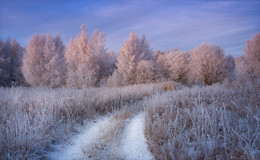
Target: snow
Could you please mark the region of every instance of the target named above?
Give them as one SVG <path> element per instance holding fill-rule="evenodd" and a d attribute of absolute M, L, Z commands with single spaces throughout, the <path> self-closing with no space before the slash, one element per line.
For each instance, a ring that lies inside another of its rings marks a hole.
<path fill-rule="evenodd" d="M 70 141 L 72 141 L 72 143 L 65 147 L 63 146 L 56 147 L 56 150 L 57 148 L 58 152 L 53 153 L 50 155 L 51 159 L 60 160 L 70 160 L 81 159 L 85 159 L 87 158 L 85 154 L 84 156 L 84 151 L 85 151 L 92 148 L 92 144 L 93 144 L 99 139 L 102 132 L 103 127 L 109 124 L 109 118 L 107 117 L 105 117 L 97 121 L 97 123 L 88 124 L 91 126 L 85 130 L 82 134 L 80 134 Z"/>
<path fill-rule="evenodd" d="M 129 125 L 126 128 L 124 132 L 125 136 L 125 137 L 122 142 L 122 153 L 124 156 L 126 160 L 149 160 L 154 159 L 151 153 L 148 149 L 148 144 L 147 146 L 146 140 L 144 134 L 144 113 L 142 112 L 137 115 L 131 120 Z"/>
<path fill-rule="evenodd" d="M 144 134 L 144 113 L 142 112 L 135 116 L 126 124 L 125 128 L 122 132 L 122 136 L 117 136 L 115 141 L 109 142 L 111 143 L 107 146 L 111 149 L 99 151 L 99 157 L 102 157 L 102 159 L 109 159 L 108 157 L 111 151 L 115 154 L 115 157 L 122 157 L 118 159 L 135 160 L 150 160 L 154 159 L 148 148 Z M 57 151 L 49 154 L 50 159 L 61 160 L 71 160 L 90 159 L 96 157 L 88 157 L 88 155 L 91 155 L 96 148 L 95 147 L 102 137 L 103 134 L 109 125 L 111 117 L 104 117 L 99 119 L 96 123 L 93 122 L 87 125 L 90 127 L 85 128 L 83 132 L 70 140 L 71 143 L 68 143 L 55 147 L 56 150 Z M 119 144 L 116 143 L 119 142 Z"/>

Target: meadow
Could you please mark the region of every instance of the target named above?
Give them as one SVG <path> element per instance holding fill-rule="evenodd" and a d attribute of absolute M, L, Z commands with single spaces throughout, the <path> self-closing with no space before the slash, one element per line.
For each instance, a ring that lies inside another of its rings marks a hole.
<path fill-rule="evenodd" d="M 101 88 L 92 88 L 84 90 L 70 89 L 63 88 L 55 89 L 39 87 L 31 88 L 24 87 L 0 88 L 0 110 L 1 114 L 0 119 L 0 154 L 2 159 L 39 159 L 44 158 L 44 153 L 48 151 L 48 145 L 55 143 L 57 141 L 63 141 L 69 136 L 66 136 L 76 132 L 75 126 L 83 125 L 84 121 L 92 120 L 116 111 L 123 107 L 149 96 L 157 92 L 160 92 L 167 88 L 171 87 L 170 81 L 165 83 L 138 85 L 129 86 L 118 88 L 109 88 L 105 87 Z"/>
<path fill-rule="evenodd" d="M 96 141 L 94 145 L 99 146 L 101 142 L 110 149 L 109 142 L 126 125 L 125 120 L 140 112 L 144 111 L 144 133 L 149 150 L 153 155 L 155 159 L 258 159 L 260 156 L 260 120 L 260 103 L 259 98 L 260 94 L 259 85 L 235 85 L 215 84 L 211 86 L 197 86 L 187 87 L 175 82 L 163 82 L 151 84 L 135 85 L 115 88 L 101 87 L 82 90 L 61 88 L 55 89 L 39 87 L 31 88 L 24 87 L 0 88 L 0 101 L 1 111 L 0 122 L 1 144 L 0 149 L 1 159 L 49 159 L 48 154 L 54 150 L 53 145 L 63 143 L 80 132 L 79 128 L 87 124 L 88 121 L 97 121 L 103 117 L 111 117 L 109 123 L 106 124 L 106 128 L 101 137 L 106 137 L 106 141 Z M 112 147 L 113 152 L 118 152 L 116 147 Z M 98 150 L 95 152 L 96 156 L 102 153 Z M 138 101 L 143 103 L 135 105 Z M 109 159 L 113 159 L 117 156 L 115 156 Z"/>

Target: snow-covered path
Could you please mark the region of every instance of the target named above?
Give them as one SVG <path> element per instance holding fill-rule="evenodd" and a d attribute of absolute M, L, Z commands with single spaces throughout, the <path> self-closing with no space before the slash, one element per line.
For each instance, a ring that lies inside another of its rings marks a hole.
<path fill-rule="evenodd" d="M 108 117 L 104 117 L 95 123 L 90 123 L 86 129 L 80 134 L 76 136 L 70 140 L 70 144 L 64 144 L 59 146 L 55 146 L 55 152 L 49 154 L 50 159 L 61 160 L 72 160 L 95 159 L 115 159 L 138 160 L 149 160 L 154 159 L 152 155 L 149 151 L 145 140 L 144 131 L 144 113 L 142 112 L 136 115 L 129 121 L 129 118 L 120 120 L 128 122 L 124 123 L 118 123 L 118 120 L 113 120 L 113 116 Z M 114 130 L 115 130 L 115 134 L 107 134 Z M 104 139 L 108 135 L 113 138 L 108 138 Z M 115 126 L 122 128 L 120 129 L 116 128 Z"/>
<path fill-rule="evenodd" d="M 51 159 L 56 160 L 74 160 L 87 159 L 86 155 L 84 153 L 86 150 L 91 151 L 93 148 L 93 144 L 97 142 L 99 139 L 101 135 L 104 126 L 108 125 L 109 121 L 109 118 L 107 117 L 103 117 L 105 118 L 101 119 L 96 123 L 88 124 L 92 126 L 86 129 L 84 132 L 76 136 L 71 140 L 71 144 L 70 144 L 66 146 L 62 145 L 60 146 L 56 146 L 56 148 L 57 152 L 54 152 L 49 155 Z"/>
<path fill-rule="evenodd" d="M 148 146 L 145 139 L 144 132 L 144 114 L 145 113 L 141 112 L 132 119 L 129 124 L 126 128 L 124 132 L 125 137 L 122 141 L 122 152 L 125 159 L 130 160 L 150 160 L 154 158 L 148 149 Z"/>

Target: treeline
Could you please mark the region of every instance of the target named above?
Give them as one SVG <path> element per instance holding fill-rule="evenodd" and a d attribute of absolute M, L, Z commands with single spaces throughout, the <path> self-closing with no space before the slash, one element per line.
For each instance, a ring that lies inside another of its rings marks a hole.
<path fill-rule="evenodd" d="M 230 55 L 225 55 L 224 51 L 221 47 L 211 44 L 202 44 L 192 50 L 184 52 L 177 47 L 169 51 L 152 50 L 144 34 L 140 39 L 133 31 L 129 38 L 125 41 L 118 54 L 105 48 L 105 34 L 96 30 L 90 35 L 83 24 L 81 33 L 74 38 L 70 40 L 69 44 L 65 47 L 59 35 L 53 36 L 49 34 L 37 35 L 33 35 L 25 49 L 14 40 L 8 39 L 4 41 L 0 40 L 0 86 L 25 85 L 55 87 L 70 87 L 79 89 L 104 85 L 109 86 L 123 86 L 133 84 L 149 83 L 153 82 L 171 80 L 187 85 L 191 85 L 195 83 L 200 83 L 204 85 L 209 85 L 220 82 L 237 80 L 242 82 L 258 80 L 260 76 L 260 34 L 256 33 L 253 37 L 253 41 L 246 41 L 246 45 L 245 54 L 235 59 Z"/>

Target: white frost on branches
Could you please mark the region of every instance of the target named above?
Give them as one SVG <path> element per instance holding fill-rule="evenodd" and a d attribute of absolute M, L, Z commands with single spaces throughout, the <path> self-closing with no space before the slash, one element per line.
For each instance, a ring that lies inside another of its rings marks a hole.
<path fill-rule="evenodd" d="M 64 49 L 65 49 L 62 41 L 59 35 L 55 35 L 53 38 L 50 34 L 42 35 L 33 35 L 29 43 L 26 48 L 23 58 L 23 62 L 22 71 L 25 79 L 27 83 L 33 86 L 38 86 L 59 87 L 64 85 L 65 76 L 66 70 L 65 66 Z"/>

